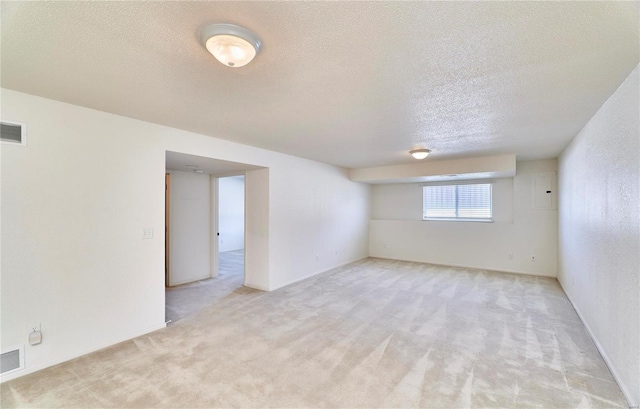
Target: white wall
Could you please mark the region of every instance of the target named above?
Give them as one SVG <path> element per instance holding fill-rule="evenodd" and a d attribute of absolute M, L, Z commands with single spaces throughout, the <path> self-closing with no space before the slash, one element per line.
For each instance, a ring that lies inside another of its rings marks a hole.
<path fill-rule="evenodd" d="M 284 167 L 270 169 L 271 188 L 270 193 L 272 203 L 274 196 L 278 198 L 278 209 L 270 211 L 270 265 L 271 289 L 297 281 L 302 277 L 312 276 L 314 271 L 326 271 L 348 260 L 353 260 L 355 255 L 367 257 L 369 237 L 368 231 L 371 203 L 370 186 L 357 184 L 359 188 L 354 188 L 354 182 L 350 181 L 346 170 L 317 163 L 312 163 L 302 172 L 295 171 L 297 159 L 289 155 L 287 159 L 289 170 Z"/>
<path fill-rule="evenodd" d="M 170 176 L 170 266 L 169 285 L 174 286 L 210 277 L 211 265 L 211 199 L 210 176 L 205 174 L 198 174 L 193 172 L 169 171 Z"/>
<path fill-rule="evenodd" d="M 564 151 L 559 159 L 559 280 L 604 356 L 632 406 L 638 406 L 640 401 L 640 178 L 639 69 L 638 66 Z"/>
<path fill-rule="evenodd" d="M 270 280 L 275 273 L 270 270 L 272 265 L 270 243 L 270 216 L 271 210 L 269 206 L 270 198 L 270 168 L 247 171 L 245 177 L 246 194 L 245 203 L 245 261 L 245 286 L 268 291 L 283 286 L 271 287 Z"/>
<path fill-rule="evenodd" d="M 26 369 L 17 375 L 4 376 L 3 381 L 164 326 L 164 207 L 165 151 L 172 151 L 267 167 L 247 173 L 247 216 L 247 251 L 256 255 L 255 260 L 247 260 L 247 285 L 273 290 L 285 284 L 368 255 L 368 222 L 370 218 L 370 186 L 349 181 L 347 170 L 291 156 L 3 89 L 1 97 L 2 119 L 27 122 L 29 146 L 25 148 L 3 145 L 1 155 L 1 219 L 1 348 L 25 343 L 29 324 L 42 323 L 44 342 L 36 347 L 26 346 Z M 141 229 L 154 228 L 154 239 L 141 240 Z"/>
<path fill-rule="evenodd" d="M 370 227 L 370 255 L 377 257 L 498 270 L 555 277 L 557 269 L 557 209 L 538 209 L 534 208 L 534 183 L 536 175 L 550 172 L 555 180 L 556 160 L 522 161 L 517 163 L 516 178 L 496 179 L 493 190 L 493 203 L 494 223 L 450 221 L 422 221 L 422 184 L 398 184 L 374 185 L 373 192 L 372 220 Z M 536 256 L 535 262 L 530 261 L 532 254 Z"/>
<path fill-rule="evenodd" d="M 219 251 L 222 252 L 244 249 L 244 176 L 235 176 L 231 177 L 220 178 L 218 182 L 219 211 Z"/>

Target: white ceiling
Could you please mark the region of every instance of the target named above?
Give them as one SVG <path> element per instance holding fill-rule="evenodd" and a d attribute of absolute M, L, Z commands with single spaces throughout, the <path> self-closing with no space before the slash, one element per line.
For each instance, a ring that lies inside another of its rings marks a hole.
<path fill-rule="evenodd" d="M 432 159 L 516 153 L 519 159 L 555 158 L 640 61 L 638 2 L 29 2 L 2 2 L 1 86 L 54 99 L 351 168 L 412 162 L 406 151 L 422 145 L 433 149 Z M 249 66 L 233 69 L 220 64 L 198 43 L 198 30 L 213 22 L 230 22 L 249 28 L 261 37 L 265 48 Z"/>
<path fill-rule="evenodd" d="M 202 174 L 209 174 L 218 176 L 236 174 L 242 174 L 247 171 L 251 170 L 260 169 L 260 167 L 252 165 L 215 159 L 175 152 L 166 151 L 166 169 L 171 170 L 189 172 L 193 172 L 197 169 L 202 170 Z"/>

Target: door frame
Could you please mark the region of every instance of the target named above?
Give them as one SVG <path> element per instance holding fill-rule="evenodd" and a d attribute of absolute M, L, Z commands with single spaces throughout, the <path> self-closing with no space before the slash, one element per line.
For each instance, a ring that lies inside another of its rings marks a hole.
<path fill-rule="evenodd" d="M 210 230 L 210 277 L 215 278 L 219 276 L 219 188 L 218 177 L 210 174 L 210 213 L 211 217 Z"/>
<path fill-rule="evenodd" d="M 168 287 L 170 282 L 170 216 L 170 177 L 170 173 L 165 172 L 165 286 Z"/>
<path fill-rule="evenodd" d="M 256 164 L 236 162 L 231 158 L 219 158 L 186 152 L 182 152 L 171 149 L 165 151 L 165 161 L 164 165 L 165 181 L 167 172 L 167 154 L 173 153 L 218 161 L 239 163 L 248 166 L 245 170 L 222 174 L 218 173 L 216 177 L 236 176 L 241 174 L 245 176 L 245 218 L 244 235 L 245 249 L 244 272 L 244 286 L 264 291 L 272 290 L 270 283 L 270 224 L 270 168 L 261 164 Z M 218 274 L 218 257 L 219 243 L 217 239 L 218 227 L 216 219 L 214 224 L 210 223 L 214 231 L 216 240 L 212 240 L 210 255 L 211 266 L 210 274 Z M 170 226 L 166 225 L 169 230 L 165 234 L 165 261 L 170 260 L 171 234 Z M 217 212 L 212 213 L 212 220 L 216 218 Z M 169 279 L 171 274 L 170 263 L 168 269 Z M 165 283 L 167 278 L 167 271 L 165 271 Z M 213 193 L 216 189 L 211 189 Z"/>
<path fill-rule="evenodd" d="M 212 241 L 212 254 L 211 259 L 212 263 L 211 272 L 211 277 L 217 277 L 219 274 L 219 193 L 219 179 L 237 176 L 244 176 L 243 191 L 243 196 L 244 206 L 243 217 L 244 221 L 243 226 L 243 282 L 246 286 L 247 230 L 247 185 L 246 180 L 247 171 L 236 172 L 212 175 L 211 189 L 212 195 L 211 201 L 212 207 L 212 229 L 211 233 Z"/>

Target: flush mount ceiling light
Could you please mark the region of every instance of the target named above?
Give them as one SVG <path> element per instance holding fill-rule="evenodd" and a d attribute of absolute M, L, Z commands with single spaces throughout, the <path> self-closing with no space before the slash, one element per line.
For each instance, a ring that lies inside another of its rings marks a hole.
<path fill-rule="evenodd" d="M 426 158 L 431 152 L 431 150 L 427 149 L 415 149 L 408 152 L 416 159 L 421 160 Z"/>
<path fill-rule="evenodd" d="M 244 66 L 251 62 L 260 50 L 262 45 L 260 39 L 253 33 L 245 28 L 230 24 L 222 23 L 210 25 L 203 29 L 200 36 L 202 43 L 215 58 L 224 65 L 236 68 Z"/>

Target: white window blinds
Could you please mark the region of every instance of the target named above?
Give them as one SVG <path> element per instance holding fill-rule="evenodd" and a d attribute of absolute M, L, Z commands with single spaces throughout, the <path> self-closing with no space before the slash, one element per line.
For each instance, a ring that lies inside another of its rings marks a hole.
<path fill-rule="evenodd" d="M 423 219 L 472 219 L 489 220 L 492 218 L 491 183 L 484 183 L 482 184 L 441 185 L 423 186 Z"/>

